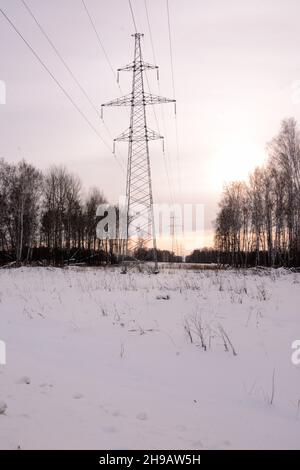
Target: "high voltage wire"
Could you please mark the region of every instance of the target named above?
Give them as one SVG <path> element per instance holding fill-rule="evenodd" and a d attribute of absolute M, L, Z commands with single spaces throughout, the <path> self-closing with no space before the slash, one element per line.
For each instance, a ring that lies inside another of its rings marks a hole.
<path fill-rule="evenodd" d="M 109 67 L 109 68 L 120 91 L 123 95 L 123 92 L 120 85 L 117 80 L 117 76 L 115 72 L 111 61 L 110 60 L 109 56 L 105 48 L 102 40 L 98 31 L 96 27 L 95 22 L 88 8 L 87 4 L 85 0 L 81 0 L 85 11 L 92 29 L 94 32 L 101 51 L 102 51 Z M 112 135 L 110 130 L 104 120 L 102 119 L 104 125 L 109 134 L 111 139 L 113 140 L 114 138 Z M 113 153 L 117 153 L 116 151 Z"/>
<path fill-rule="evenodd" d="M 122 89 L 118 81 L 117 76 L 111 61 L 107 52 L 105 48 L 102 40 L 98 31 L 96 27 L 95 22 L 88 8 L 87 4 L 85 0 L 81 0 L 85 11 L 87 15 L 90 24 L 94 32 L 101 50 L 102 50 L 103 53 L 109 67 L 114 78 L 114 80 L 121 93 L 124 94 Z"/>
<path fill-rule="evenodd" d="M 173 89 L 173 97 L 175 97 L 175 84 L 174 73 L 173 54 L 173 48 L 172 43 L 171 28 L 170 17 L 169 0 L 166 0 L 167 10 L 168 27 L 169 39 L 170 61 L 171 63 L 172 87 Z"/>
<path fill-rule="evenodd" d="M 152 32 L 151 24 L 150 21 L 150 17 L 147 4 L 147 0 L 144 0 L 144 4 L 145 8 L 150 39 L 153 58 L 155 64 L 157 63 Z M 165 143 L 166 150 L 166 154 L 165 156 L 165 151 L 164 154 L 164 162 L 167 179 L 169 188 L 170 198 L 173 203 L 175 202 L 174 200 L 173 191 L 171 183 L 167 160 L 169 160 L 170 160 L 169 156 L 168 147 Z M 161 107 L 161 113 L 163 124 L 163 132 L 165 135 L 165 127 L 164 114 L 163 107 Z M 158 94 L 161 95 L 160 85 L 158 79 Z M 171 166 L 170 163 L 169 161 L 169 166 Z M 167 159 L 166 158 L 167 154 Z"/>
<path fill-rule="evenodd" d="M 171 200 L 172 201 L 174 202 L 173 197 L 171 191 L 170 178 L 169 173 L 166 162 L 165 157 L 165 151 L 163 151 L 164 161 L 167 178 L 169 189 Z M 153 107 L 153 111 L 156 123 L 158 133 L 160 134 L 160 127 L 159 125 L 157 115 L 154 106 Z M 148 89 L 150 94 L 151 94 L 151 91 L 149 82 L 148 77 L 146 71 L 145 72 L 145 73 L 147 84 Z M 164 145 L 165 147 L 165 142 Z"/>
<path fill-rule="evenodd" d="M 99 110 L 94 103 L 83 86 L 76 77 L 75 75 L 51 39 L 34 14 L 32 10 L 26 2 L 25 0 L 21 0 L 24 6 L 38 27 L 41 32 L 56 54 L 71 76 L 74 81 L 80 89 L 90 104 L 97 114 L 100 119 L 100 114 Z M 106 123 L 102 122 L 110 138 L 113 139 L 110 131 L 106 124 Z M 118 156 L 115 155 L 116 161 Z"/>
<path fill-rule="evenodd" d="M 78 80 L 69 66 L 66 62 L 49 36 L 38 20 L 34 14 L 32 10 L 26 2 L 25 0 L 21 0 L 24 6 L 38 27 L 39 29 L 58 57 L 67 70 L 74 81 L 80 89 L 91 105 L 98 115 L 100 118 L 100 113 L 96 106 L 91 99 L 86 91 L 82 85 Z"/>
<path fill-rule="evenodd" d="M 103 53 L 111 71 L 113 75 L 115 80 L 117 79 L 116 74 L 113 67 L 106 50 L 104 46 L 98 31 L 95 25 L 95 23 L 90 13 L 86 3 L 85 0 L 82 0 L 82 3 L 89 20 L 91 26 L 97 38 L 97 40 Z"/>
<path fill-rule="evenodd" d="M 154 44 L 153 40 L 152 31 L 150 24 L 150 18 L 147 5 L 147 0 L 144 0 L 144 4 L 146 13 L 147 22 L 149 31 L 149 35 L 151 44 L 152 51 L 154 63 L 157 64 L 155 52 L 154 48 Z"/>
<path fill-rule="evenodd" d="M 135 17 L 133 9 L 131 2 L 131 0 L 128 0 L 131 13 L 133 23 L 136 34 L 137 32 L 137 28 L 136 24 Z"/>
<path fill-rule="evenodd" d="M 109 145 L 102 136 L 95 126 L 90 121 L 82 110 L 77 104 L 59 81 L 51 71 L 46 64 L 26 39 L 15 25 L 11 18 L 8 17 L 8 16 L 2 8 L 0 8 L 0 12 L 13 29 L 22 40 L 28 48 L 44 69 L 50 76 L 55 83 L 71 103 L 76 110 L 81 116 L 110 152 L 112 151 Z M 67 66 L 67 65 L 44 30 L 43 34 L 47 37 L 48 42 L 51 43 L 57 52 L 58 55 L 73 76 L 72 72 Z M 24 1 L 22 1 L 27 10 L 35 20 L 37 24 L 39 24 L 31 11 Z M 122 167 L 119 161 L 116 162 Z M 42 27 L 40 29 L 42 32 Z"/>
<path fill-rule="evenodd" d="M 96 134 L 104 144 L 107 148 L 111 150 L 109 146 L 98 131 L 89 120 L 82 111 L 69 94 L 61 84 L 56 78 L 45 63 L 36 52 L 30 44 L 24 37 L 4 11 L 0 7 L 0 12 L 17 34 L 23 41 L 38 61 L 46 71 L 68 99 L 83 118 Z"/>
<path fill-rule="evenodd" d="M 171 71 L 172 83 L 173 93 L 173 97 L 175 97 L 175 84 L 174 71 L 173 50 L 171 28 L 169 1 L 170 0 L 166 0 L 167 12 L 168 27 L 169 41 L 169 49 L 170 55 Z M 180 155 L 179 148 L 178 127 L 177 114 L 175 114 L 175 124 L 176 144 L 177 164 L 178 180 L 180 195 L 182 195 L 181 179 L 180 170 Z"/>
<path fill-rule="evenodd" d="M 99 110 L 94 103 L 83 86 L 76 77 L 64 58 L 55 45 L 45 30 L 42 26 L 25 0 L 21 0 L 24 6 L 32 18 L 47 41 L 50 45 L 53 50 L 69 73 L 72 78 L 76 84 L 80 89 L 94 110 L 97 114 L 99 118 L 101 117 Z M 110 138 L 112 138 L 110 131 L 106 124 L 103 122 L 105 128 Z"/>

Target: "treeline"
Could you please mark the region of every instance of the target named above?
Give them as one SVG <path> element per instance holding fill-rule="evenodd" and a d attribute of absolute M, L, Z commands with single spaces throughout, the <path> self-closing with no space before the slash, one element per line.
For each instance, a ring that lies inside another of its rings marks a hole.
<path fill-rule="evenodd" d="M 209 248 L 205 247 L 201 249 L 195 249 L 190 255 L 186 256 L 186 262 L 189 263 L 213 264 L 219 264 L 219 260 L 220 256 L 218 251 L 212 248 Z"/>
<path fill-rule="evenodd" d="M 178 255 L 171 251 L 167 250 L 165 250 L 157 249 L 157 261 L 159 262 L 174 263 L 181 263 L 183 260 L 182 256 Z M 154 261 L 154 253 L 152 248 L 149 249 L 144 247 L 138 247 L 135 251 L 135 258 L 141 261 Z"/>
<path fill-rule="evenodd" d="M 0 165 L 0 260 L 2 264 L 10 261 L 18 263 L 36 261 L 47 262 L 51 261 L 55 264 L 61 264 L 75 256 L 77 260 L 86 259 L 102 261 L 109 255 L 109 248 L 107 244 L 103 245 L 96 237 L 96 209 L 99 204 L 107 201 L 101 191 L 95 188 L 91 189 L 87 197 L 83 200 L 80 180 L 63 167 L 52 167 L 44 174 L 26 161 L 22 161 L 16 164 L 9 164 L 2 159 Z"/>
<path fill-rule="evenodd" d="M 108 201 L 100 190 L 93 187 L 84 198 L 80 179 L 65 168 L 54 166 L 44 173 L 39 170 L 24 160 L 16 164 L 9 164 L 0 158 L 0 264 L 12 264 L 31 263 L 60 265 L 78 263 L 93 265 L 118 263 L 121 258 L 121 240 L 98 240 L 96 233 L 96 227 L 100 218 L 96 216 L 97 206 Z M 157 250 L 158 261 L 174 262 L 182 260 L 167 250 Z M 143 261 L 150 261 L 154 259 L 152 251 L 139 246 L 134 256 Z"/>
<path fill-rule="evenodd" d="M 264 166 L 256 168 L 249 176 L 248 182 L 235 181 L 226 186 L 219 204 L 219 209 L 215 223 L 215 247 L 219 255 L 219 262 L 236 266 L 251 266 L 255 265 L 276 266 L 300 266 L 300 141 L 299 132 L 295 119 L 291 118 L 282 122 L 280 131 L 267 146 L 269 156 L 268 161 Z"/>

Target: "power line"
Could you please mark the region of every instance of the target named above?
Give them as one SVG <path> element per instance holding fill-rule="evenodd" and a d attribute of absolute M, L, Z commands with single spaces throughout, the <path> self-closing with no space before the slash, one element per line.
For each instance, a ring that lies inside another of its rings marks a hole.
<path fill-rule="evenodd" d="M 118 83 L 116 74 L 113 67 L 112 63 L 109 58 L 109 56 L 103 44 L 103 42 L 98 31 L 96 27 L 95 22 L 89 10 L 85 1 L 86 0 L 82 0 L 82 3 L 90 24 L 94 32 L 101 51 L 102 51 L 109 67 L 109 68 L 120 91 L 123 94 L 122 90 L 119 83 Z M 111 139 L 114 140 L 114 138 L 109 128 L 103 119 L 102 120 L 103 124 L 107 131 Z M 114 155 L 116 156 L 118 152 L 114 151 Z"/>
<path fill-rule="evenodd" d="M 32 10 L 26 2 L 25 0 L 21 0 L 23 4 L 43 35 L 67 70 L 74 81 L 80 89 L 91 105 L 98 115 L 100 118 L 100 113 L 96 106 L 90 98 L 88 94 L 82 85 L 78 80 L 64 59 L 51 39 L 34 14 Z"/>
<path fill-rule="evenodd" d="M 170 15 L 169 0 L 166 0 L 167 12 L 168 27 L 169 41 L 169 47 L 170 57 L 171 69 L 172 83 L 173 93 L 173 97 L 175 97 L 175 84 L 174 71 L 173 48 L 172 41 L 171 26 Z M 182 195 L 181 179 L 180 170 L 180 157 L 179 146 L 178 129 L 177 112 L 175 115 L 175 123 L 176 145 L 177 163 L 178 181 L 180 193 Z"/>
<path fill-rule="evenodd" d="M 112 151 L 109 145 L 103 138 L 99 131 L 97 129 L 91 122 L 70 95 L 59 81 L 54 75 L 45 63 L 31 45 L 25 38 L 5 12 L 1 7 L 0 12 L 10 25 L 17 34 L 23 41 L 28 48 L 44 69 L 50 76 L 55 83 L 71 103 L 76 110 L 81 116 L 102 142 L 110 152 Z M 117 162 L 121 167 L 123 172 L 124 170 L 122 166 L 118 160 Z"/>
<path fill-rule="evenodd" d="M 104 46 L 103 42 L 97 29 L 94 21 L 85 1 L 86 0 L 82 0 L 82 3 L 88 18 L 91 26 L 96 36 L 97 40 L 106 60 L 116 83 L 121 93 L 123 94 L 122 88 L 121 87 L 117 79 L 117 76 L 115 72 L 114 68 L 107 52 Z"/>
<path fill-rule="evenodd" d="M 154 63 L 157 64 L 155 52 L 154 48 L 154 44 L 153 40 L 152 31 L 150 23 L 150 18 L 147 5 L 147 0 L 144 0 L 144 4 L 146 13 L 148 27 L 150 40 L 151 44 L 152 51 Z"/>
<path fill-rule="evenodd" d="M 133 23 L 136 34 L 137 32 L 137 28 L 134 14 L 131 2 L 131 0 L 128 0 L 131 13 Z"/>
<path fill-rule="evenodd" d="M 24 6 L 32 18 L 47 41 L 66 69 L 76 84 L 82 92 L 100 119 L 100 114 L 99 110 L 94 103 L 83 86 L 76 77 L 75 75 L 51 39 L 34 14 L 32 10 L 26 2 L 25 0 L 21 0 Z M 110 138 L 112 138 L 111 132 L 104 121 L 103 124 Z M 116 160 L 117 158 L 116 154 L 115 156 Z"/>
<path fill-rule="evenodd" d="M 92 17 L 86 4 L 85 0 L 82 0 L 82 3 L 84 8 L 87 15 L 92 28 L 96 36 L 101 49 L 103 53 L 111 71 L 113 75 L 115 80 L 117 79 L 116 74 L 113 67 L 102 41 L 98 31 L 95 25 L 95 23 Z"/>
<path fill-rule="evenodd" d="M 4 11 L 0 7 L 0 12 L 17 34 L 23 41 L 30 50 L 35 57 L 45 70 L 71 103 L 77 111 L 91 128 L 109 150 L 111 151 L 109 146 L 95 127 L 90 121 L 65 89 L 61 83 L 57 79 L 45 63 L 41 58 L 36 52 L 30 44 L 24 37 Z"/>
<path fill-rule="evenodd" d="M 171 33 L 170 14 L 169 4 L 169 0 L 166 0 L 167 8 L 168 29 L 169 37 L 169 49 L 170 53 L 171 69 L 172 80 L 173 96 L 175 99 L 175 86 L 174 73 L 173 54 L 172 38 Z"/>
<path fill-rule="evenodd" d="M 168 166 L 168 163 L 171 168 L 170 161 L 169 164 L 167 160 L 170 160 L 168 149 L 168 145 L 165 145 L 166 149 L 166 152 L 163 152 L 163 156 L 165 169 L 169 188 L 170 198 L 173 204 L 174 204 L 174 199 L 172 187 L 170 177 Z M 150 39 L 153 58 L 155 64 L 157 63 L 152 32 L 152 30 L 150 21 L 150 17 L 147 4 L 147 0 L 144 0 L 144 4 L 145 8 Z M 165 135 L 165 130 L 164 111 L 162 106 L 161 109 L 161 114 L 163 125 L 163 132 Z M 158 94 L 161 95 L 159 80 L 157 81 L 158 87 Z M 159 130 L 158 122 L 157 120 L 156 113 L 154 113 L 156 120 L 158 128 L 158 132 Z M 147 74 L 146 77 L 147 79 Z"/>

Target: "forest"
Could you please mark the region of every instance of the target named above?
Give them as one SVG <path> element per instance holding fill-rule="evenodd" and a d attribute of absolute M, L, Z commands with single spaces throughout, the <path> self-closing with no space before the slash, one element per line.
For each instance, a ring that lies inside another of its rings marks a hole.
<path fill-rule="evenodd" d="M 98 253 L 98 258 L 103 259 L 108 251 L 108 246 L 101 246 L 96 237 L 96 222 L 95 215 L 98 204 L 105 202 L 105 198 L 101 191 L 95 188 L 90 190 L 84 202 L 81 195 L 82 186 L 79 178 L 70 173 L 63 167 L 51 167 L 45 174 L 24 160 L 16 164 L 8 164 L 2 159 L 0 163 L 0 256 L 2 264 L 12 262 L 51 261 L 58 264 L 71 259 L 77 253 L 77 259 L 91 257 L 93 253 Z"/>
<path fill-rule="evenodd" d="M 235 181 L 226 185 L 219 204 L 219 208 L 215 223 L 215 249 L 218 254 L 219 263 L 245 267 L 254 265 L 294 267 L 300 265 L 300 142 L 299 131 L 295 118 L 290 118 L 282 121 L 280 131 L 267 145 L 268 158 L 265 165 L 257 168 L 250 174 L 247 182 L 241 181 Z M 241 148 L 241 159 L 243 158 Z"/>

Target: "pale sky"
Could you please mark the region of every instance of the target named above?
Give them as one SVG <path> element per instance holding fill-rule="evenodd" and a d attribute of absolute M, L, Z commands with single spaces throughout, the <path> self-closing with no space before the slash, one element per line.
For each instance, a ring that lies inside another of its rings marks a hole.
<path fill-rule="evenodd" d="M 175 200 L 179 202 L 205 204 L 205 244 L 211 244 L 212 225 L 223 184 L 229 180 L 247 177 L 248 172 L 265 160 L 265 145 L 278 130 L 282 119 L 291 115 L 300 121 L 300 100 L 293 98 L 293 88 L 300 79 L 300 27 L 300 0 L 169 0 L 171 19 L 178 128 L 180 179 L 178 175 L 174 113 L 172 104 L 162 105 L 164 120 L 158 105 L 156 111 L 161 132 L 166 136 L 167 160 Z M 0 105 L 0 156 L 12 163 L 24 158 L 44 170 L 51 164 L 63 165 L 80 176 L 84 187 L 98 186 L 112 203 L 125 193 L 125 177 L 112 155 L 73 107 L 4 18 L 0 14 L 0 79 L 6 82 L 7 105 Z M 43 27 L 96 106 L 119 96 L 120 92 L 89 23 L 81 0 L 26 0 Z M 133 25 L 127 0 L 85 0 L 114 69 L 129 63 L 133 57 Z M 81 92 L 41 34 L 20 0 L 0 0 L 0 5 L 108 143 L 112 146 L 111 136 L 107 132 L 93 108 Z M 147 0 L 157 63 L 160 67 L 160 89 L 163 96 L 173 98 L 168 35 L 166 0 Z M 155 202 L 170 203 L 170 196 L 160 142 L 150 143 L 154 196 Z M 132 0 L 138 30 L 144 33 L 143 53 L 145 61 L 154 63 L 146 17 L 144 0 Z M 128 127 L 128 114 L 124 108 L 106 108 L 104 118 L 112 135 L 117 136 Z M 130 92 L 130 75 L 124 73 L 119 79 L 124 94 Z M 155 72 L 148 72 L 151 91 L 158 94 Z M 127 152 L 126 143 L 119 143 L 120 157 L 125 167 Z M 149 127 L 156 128 L 152 110 L 148 107 Z"/>

